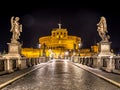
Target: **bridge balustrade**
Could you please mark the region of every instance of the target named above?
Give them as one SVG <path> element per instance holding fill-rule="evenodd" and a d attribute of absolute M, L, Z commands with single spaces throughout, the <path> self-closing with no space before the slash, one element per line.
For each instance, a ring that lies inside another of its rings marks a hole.
<path fill-rule="evenodd" d="M 115 65 L 115 69 L 117 70 L 120 70 L 120 57 L 115 57 L 113 58 L 115 62 L 114 61 Z"/>
<path fill-rule="evenodd" d="M 5 65 L 4 67 L 5 60 L 4 59 L 0 59 L 0 72 L 4 71 L 5 69 Z"/>
<path fill-rule="evenodd" d="M 106 57 L 100 59 L 102 59 L 102 65 L 103 67 L 107 67 L 107 61 L 110 59 Z"/>
<path fill-rule="evenodd" d="M 22 58 L 0 58 L 0 75 L 13 72 L 17 70 L 18 70 L 31 67 L 32 66 L 36 65 L 41 63 L 41 61 L 44 62 L 48 61 L 46 60 L 47 58 L 46 57 L 32 58 L 20 57 Z"/>
<path fill-rule="evenodd" d="M 17 59 L 12 59 L 10 60 L 12 65 L 11 65 L 13 70 L 17 70 L 17 60 L 19 59 L 15 58 Z"/>
<path fill-rule="evenodd" d="M 84 57 L 78 56 L 78 63 L 89 66 L 94 68 L 98 68 L 109 72 L 113 72 L 117 70 L 117 72 L 119 72 L 120 74 L 120 56 L 102 56 L 98 57 L 100 56 L 96 56 Z M 72 57 L 73 58 L 72 60 L 74 63 L 74 58 Z"/>

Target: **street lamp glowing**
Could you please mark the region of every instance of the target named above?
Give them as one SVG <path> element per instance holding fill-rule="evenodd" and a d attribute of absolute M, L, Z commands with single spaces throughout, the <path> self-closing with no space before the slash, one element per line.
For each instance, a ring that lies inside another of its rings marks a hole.
<path fill-rule="evenodd" d="M 38 48 L 41 48 L 41 44 L 38 44 Z"/>
<path fill-rule="evenodd" d="M 41 44 L 38 44 L 39 52 L 39 58 L 40 56 L 40 52 Z"/>
<path fill-rule="evenodd" d="M 65 53 L 65 59 L 68 59 L 69 53 L 67 50 Z"/>
<path fill-rule="evenodd" d="M 79 50 L 78 48 L 78 53 L 80 57 L 80 49 L 82 45 L 80 42 L 78 45 Z"/>
<path fill-rule="evenodd" d="M 68 56 L 69 54 L 68 50 L 67 52 L 66 50 L 65 55 Z"/>
<path fill-rule="evenodd" d="M 78 44 L 79 48 L 81 47 L 81 43 Z"/>

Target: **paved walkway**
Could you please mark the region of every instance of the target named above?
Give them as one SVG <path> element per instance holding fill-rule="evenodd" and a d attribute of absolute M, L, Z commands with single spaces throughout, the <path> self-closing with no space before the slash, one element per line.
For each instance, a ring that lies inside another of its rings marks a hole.
<path fill-rule="evenodd" d="M 92 73 L 97 76 L 115 85 L 119 87 L 120 87 L 120 75 L 118 74 L 107 72 L 99 69 L 91 68 L 93 67 L 88 67 L 88 66 L 77 63 L 72 63 L 75 65 L 78 67 L 79 67 L 91 73 Z"/>
<path fill-rule="evenodd" d="M 2 88 L 16 80 L 26 75 L 27 74 L 28 74 L 33 71 L 46 65 L 48 63 L 41 63 L 41 64 L 28 68 L 21 70 L 17 71 L 13 73 L 8 74 L 0 76 L 0 88 Z M 119 87 L 120 87 L 120 75 L 106 72 L 101 70 L 89 67 L 85 65 L 82 65 L 78 63 L 72 63 L 78 67 L 88 71 L 88 72 L 92 73 L 97 76 L 115 85 Z"/>
<path fill-rule="evenodd" d="M 33 71 L 46 65 L 46 63 L 40 63 L 40 64 L 27 68 L 13 72 L 14 73 L 7 74 L 0 76 L 0 88 L 2 88 L 16 80 L 28 74 Z"/>

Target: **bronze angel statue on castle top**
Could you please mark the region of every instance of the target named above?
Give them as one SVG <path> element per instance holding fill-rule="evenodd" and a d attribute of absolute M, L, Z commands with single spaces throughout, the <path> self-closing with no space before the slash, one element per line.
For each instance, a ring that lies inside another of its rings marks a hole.
<path fill-rule="evenodd" d="M 11 28 L 10 32 L 12 32 L 13 33 L 11 41 L 12 40 L 13 41 L 17 41 L 19 39 L 20 33 L 21 31 L 22 33 L 22 24 L 19 24 L 19 19 L 21 18 L 12 16 L 11 19 Z"/>
<path fill-rule="evenodd" d="M 110 36 L 106 34 L 109 32 L 107 30 L 107 26 L 105 17 L 102 16 L 98 24 L 96 25 L 98 26 L 97 30 L 99 34 L 99 35 L 102 39 L 103 42 L 108 42 L 110 38 Z"/>

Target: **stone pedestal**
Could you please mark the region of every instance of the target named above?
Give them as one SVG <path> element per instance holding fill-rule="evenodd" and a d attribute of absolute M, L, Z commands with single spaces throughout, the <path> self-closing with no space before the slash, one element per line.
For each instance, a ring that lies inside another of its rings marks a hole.
<path fill-rule="evenodd" d="M 4 57 L 9 59 L 10 58 L 21 58 L 21 48 L 22 44 L 18 43 L 8 43 L 8 54 L 4 55 Z"/>
<path fill-rule="evenodd" d="M 110 58 L 114 56 L 114 53 L 111 52 L 111 42 L 101 42 L 98 44 L 99 48 L 99 53 L 97 55 L 98 59 L 97 57 L 97 66 L 100 68 L 102 68 L 103 64 L 103 59 L 100 58 L 108 57 L 110 59 L 106 59 L 107 61 L 107 66 L 105 70 L 109 72 L 111 72 L 114 68 L 114 66 L 112 62 L 112 58 Z"/>
<path fill-rule="evenodd" d="M 113 56 L 115 54 L 111 53 L 111 42 L 100 42 L 99 44 L 98 42 L 99 50 L 98 56 L 111 56 L 112 55 Z"/>
<path fill-rule="evenodd" d="M 6 63 L 7 67 L 6 65 L 6 71 L 9 72 L 9 73 L 14 71 L 13 68 L 12 60 L 15 59 L 16 61 L 16 68 L 22 68 L 20 67 L 21 65 L 21 59 L 20 61 L 21 57 L 21 49 L 22 43 L 21 45 L 18 41 L 17 43 L 8 43 L 8 54 L 4 55 L 3 57 L 7 59 L 7 63 L 6 61 L 7 65 Z"/>
<path fill-rule="evenodd" d="M 22 44 L 18 43 L 8 43 L 8 54 L 21 54 L 21 48 Z"/>

